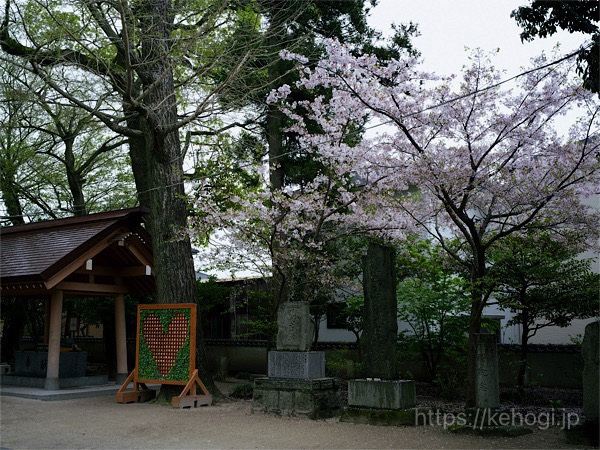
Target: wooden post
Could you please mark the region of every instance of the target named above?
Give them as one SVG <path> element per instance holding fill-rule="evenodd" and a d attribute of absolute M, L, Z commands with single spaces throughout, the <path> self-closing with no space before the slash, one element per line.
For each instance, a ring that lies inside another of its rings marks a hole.
<path fill-rule="evenodd" d="M 44 334 L 44 344 L 48 346 L 49 340 L 50 321 L 51 309 L 51 297 L 45 299 L 45 313 Z"/>
<path fill-rule="evenodd" d="M 63 290 L 55 290 L 52 294 L 51 303 L 48 350 L 47 373 L 45 383 L 45 390 L 56 390 L 60 389 L 59 374 L 60 350 L 60 346 L 62 322 Z"/>
<path fill-rule="evenodd" d="M 115 322 L 116 344 L 116 353 L 117 365 L 116 384 L 118 385 L 123 383 L 128 378 L 127 361 L 126 327 L 125 314 L 124 294 L 118 294 L 115 298 Z"/>

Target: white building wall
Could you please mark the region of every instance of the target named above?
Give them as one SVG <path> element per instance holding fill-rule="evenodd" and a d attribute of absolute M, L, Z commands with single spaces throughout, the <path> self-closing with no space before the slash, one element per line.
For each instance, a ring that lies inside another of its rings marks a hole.
<path fill-rule="evenodd" d="M 529 343 L 534 344 L 573 344 L 575 340 L 580 343 L 583 337 L 586 325 L 598 319 L 596 318 L 592 318 L 588 319 L 575 319 L 569 327 L 547 327 L 539 330 L 533 338 L 530 338 Z"/>

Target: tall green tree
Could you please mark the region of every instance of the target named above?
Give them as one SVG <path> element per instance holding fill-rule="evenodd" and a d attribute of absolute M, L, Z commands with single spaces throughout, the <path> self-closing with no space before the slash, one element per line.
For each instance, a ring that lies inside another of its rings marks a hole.
<path fill-rule="evenodd" d="M 571 33 L 579 32 L 589 36 L 591 40 L 583 44 L 578 57 L 578 71 L 583 79 L 585 88 L 600 95 L 600 31 L 598 25 L 600 18 L 600 3 L 595 0 L 572 0 L 568 1 L 546 0 L 534 0 L 527 6 L 520 7 L 512 12 L 511 15 L 523 30 L 521 36 L 522 41 L 531 41 L 537 37 L 543 38 L 555 34 L 560 28 Z"/>
<path fill-rule="evenodd" d="M 600 290 L 600 274 L 594 273 L 590 270 L 591 260 L 577 259 L 577 251 L 566 242 L 557 242 L 547 235 L 534 233 L 523 237 L 511 236 L 491 255 L 491 263 L 490 276 L 494 278 L 496 283 L 497 299 L 500 305 L 514 314 L 507 325 L 521 325 L 521 350 L 517 386 L 522 387 L 526 384 L 528 345 L 529 341 L 541 329 L 552 326 L 567 327 L 575 320 L 600 316 L 600 301 L 598 297 Z"/>
<path fill-rule="evenodd" d="M 118 138 L 90 114 L 65 102 L 61 97 L 55 94 L 34 74 L 21 67 L 14 57 L 2 55 L 0 62 L 2 69 L 0 84 L 3 100 L 0 106 L 1 123 L 0 154 L 2 178 L 2 190 L 5 209 L 13 224 L 23 223 L 25 214 L 32 220 L 32 214 L 55 218 L 67 215 L 79 215 L 108 209 L 133 206 L 135 199 L 131 170 L 128 166 L 123 140 Z"/>
<path fill-rule="evenodd" d="M 398 47 L 411 48 L 410 37 L 417 32 L 413 24 L 395 27 L 397 32 L 393 39 L 384 45 L 378 33 L 368 25 L 367 20 L 370 6 L 375 5 L 377 1 L 361 0 L 338 1 L 318 0 L 253 0 L 244 2 L 248 11 L 253 11 L 263 19 L 260 26 L 239 27 L 231 37 L 230 47 L 236 49 L 240 42 L 251 41 L 261 43 L 246 71 L 242 71 L 233 90 L 220 98 L 224 102 L 244 106 L 255 113 L 255 119 L 246 117 L 246 128 L 252 121 L 260 127 L 254 130 L 264 143 L 262 156 L 267 158 L 269 171 L 267 184 L 274 198 L 287 190 L 301 191 L 318 176 L 331 177 L 333 171 L 312 155 L 302 151 L 296 133 L 287 129 L 291 122 L 276 105 L 267 101 L 270 92 L 284 85 L 289 86 L 292 99 L 299 101 L 312 99 L 319 95 L 328 95 L 328 89 L 306 89 L 295 87 L 299 74 L 292 63 L 281 58 L 279 53 L 284 50 L 301 52 L 309 57 L 315 63 L 324 55 L 323 38 L 335 36 L 342 41 L 355 44 L 357 52 L 375 51 L 384 59 L 397 55 Z M 307 255 L 304 261 L 297 255 L 292 258 L 289 246 L 282 242 L 287 238 L 280 224 L 284 220 L 288 210 L 275 206 L 279 203 L 271 198 L 270 204 L 272 211 L 269 234 L 264 240 L 271 264 L 273 301 L 276 308 L 279 303 L 297 298 L 308 298 L 325 288 L 318 283 L 318 277 L 311 276 L 309 268 L 317 268 L 318 264 Z M 252 94 L 244 98 L 245 103 L 241 103 L 236 92 L 247 91 Z M 222 76 L 226 76 L 230 69 L 224 66 Z M 357 124 L 354 131 L 358 133 L 361 124 Z M 337 194 L 331 188 L 331 197 Z M 263 36 L 259 40 L 252 36 Z M 290 261 L 296 259 L 297 264 Z"/>
<path fill-rule="evenodd" d="M 397 258 L 399 278 L 397 289 L 399 319 L 408 324 L 410 331 L 403 334 L 403 340 L 416 350 L 424 364 L 430 381 L 436 380 L 443 364 L 455 364 L 459 354 L 466 361 L 467 324 L 470 301 L 467 281 L 456 270 L 443 249 L 429 241 L 416 239 L 407 241 L 403 246 Z"/>
<path fill-rule="evenodd" d="M 51 0 L 8 0 L 0 27 L 0 46 L 4 52 L 17 57 L 49 87 L 73 105 L 94 116 L 113 132 L 128 140 L 131 162 L 140 204 L 150 208 L 148 226 L 153 238 L 154 261 L 157 275 L 157 301 L 161 303 L 195 302 L 195 280 L 190 241 L 186 234 L 187 207 L 183 183 L 183 150 L 179 130 L 196 125 L 218 113 L 216 100 L 247 62 L 254 43 L 245 43 L 247 51 L 234 55 L 221 45 L 229 32 L 230 14 L 225 8 L 230 2 L 203 0 L 182 3 L 165 0 L 133 2 L 96 2 L 78 1 L 65 8 L 62 2 Z M 225 58 L 235 59 L 226 78 L 218 81 L 208 76 L 216 65 L 224 63 Z M 202 357 L 203 345 L 198 345 L 198 363 L 202 372 L 207 368 Z M 93 90 L 81 89 L 82 82 L 95 84 Z"/>
<path fill-rule="evenodd" d="M 38 210 L 51 209 L 47 204 L 47 197 L 39 178 L 36 173 L 36 149 L 42 148 L 47 142 L 46 138 L 35 130 L 39 122 L 40 113 L 32 99 L 35 95 L 35 91 L 41 87 L 29 83 L 27 72 L 9 60 L 0 60 L 0 191 L 2 196 L 4 211 L 10 224 L 16 225 L 25 223 L 25 216 L 31 218 Z M 30 194 L 34 198 L 28 205 L 24 202 Z"/>

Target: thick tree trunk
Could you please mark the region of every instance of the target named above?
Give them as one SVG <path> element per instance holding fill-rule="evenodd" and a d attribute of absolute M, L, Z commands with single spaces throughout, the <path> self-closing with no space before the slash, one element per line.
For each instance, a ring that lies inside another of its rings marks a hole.
<path fill-rule="evenodd" d="M 87 211 L 85 205 L 85 199 L 83 191 L 83 181 L 75 166 L 75 159 L 73 150 L 74 144 L 74 138 L 70 137 L 63 140 L 65 147 L 65 166 L 69 187 L 73 200 L 73 215 L 78 216 L 86 215 Z"/>
<path fill-rule="evenodd" d="M 269 160 L 269 177 L 270 189 L 273 194 L 279 191 L 284 187 L 284 168 L 282 158 L 284 153 L 283 134 L 284 115 L 277 105 L 269 105 L 266 118 L 266 132 Z M 273 274 L 273 302 L 276 307 L 290 298 L 290 288 L 287 284 L 287 278 L 285 274 L 286 264 L 282 256 L 283 247 L 282 243 L 284 238 L 279 231 L 275 229 L 271 249 L 272 263 L 274 267 Z M 269 46 L 273 49 L 279 49 L 285 40 L 283 35 L 284 29 L 283 23 L 285 17 L 274 3 L 272 7 L 271 22 L 269 28 Z M 281 61 L 268 66 L 268 80 L 270 88 L 275 88 L 284 72 Z"/>
<path fill-rule="evenodd" d="M 472 275 L 471 307 L 468 334 L 467 363 L 467 381 L 466 404 L 467 408 L 475 407 L 476 401 L 476 377 L 477 353 L 475 335 L 481 332 L 481 325 L 483 306 L 483 293 L 481 289 L 481 283 L 484 271 L 480 271 Z"/>
<path fill-rule="evenodd" d="M 0 189 L 7 213 L 10 218 L 12 225 L 24 224 L 23 212 L 18 194 L 16 190 L 15 175 L 15 171 L 11 169 L 7 163 L 0 164 Z"/>
<path fill-rule="evenodd" d="M 143 137 L 132 139 L 130 143 L 130 155 L 140 203 L 150 209 L 148 224 L 152 239 L 157 291 L 156 296 L 157 303 L 196 303 L 196 283 L 190 238 L 186 235 L 187 225 L 187 214 L 183 178 L 183 158 L 178 130 L 171 127 L 178 122 L 173 72 L 168 56 L 170 52 L 171 5 L 169 0 L 159 0 L 145 5 L 143 29 L 152 31 L 142 34 L 141 46 L 148 66 L 139 68 L 147 114 L 130 119 L 128 125 L 143 132 Z M 197 364 L 200 375 L 207 387 L 214 388 L 214 383 L 208 372 L 201 326 L 197 326 Z M 174 390 L 164 389 L 166 398 L 172 396 Z M 197 323 L 202 323 L 199 317 Z"/>

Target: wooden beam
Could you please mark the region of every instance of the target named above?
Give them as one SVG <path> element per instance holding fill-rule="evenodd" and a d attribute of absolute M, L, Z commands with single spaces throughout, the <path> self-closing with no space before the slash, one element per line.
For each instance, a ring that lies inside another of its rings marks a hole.
<path fill-rule="evenodd" d="M 123 277 L 144 276 L 148 275 L 148 270 L 152 270 L 149 265 L 141 265 L 137 266 L 117 267 L 99 266 L 95 266 L 91 272 L 81 268 L 73 273 L 81 274 L 90 275 L 88 274 L 103 276 Z"/>
<path fill-rule="evenodd" d="M 143 264 L 151 267 L 151 271 L 152 275 L 156 275 L 155 272 L 154 268 L 152 265 L 150 260 L 144 256 L 142 252 L 133 245 L 128 245 L 127 248 L 138 260 L 139 262 Z"/>
<path fill-rule="evenodd" d="M 65 291 L 72 291 L 85 293 L 106 294 L 124 294 L 129 293 L 129 289 L 126 286 L 122 285 L 94 284 L 85 283 L 77 282 L 60 282 L 56 287 Z"/>
<path fill-rule="evenodd" d="M 62 280 L 85 264 L 88 259 L 92 258 L 99 253 L 108 247 L 112 242 L 109 240 L 101 243 L 89 250 L 84 254 L 70 264 L 66 266 L 45 282 L 46 287 L 49 291 L 51 289 L 61 282 Z"/>
<path fill-rule="evenodd" d="M 20 296 L 37 295 L 48 295 L 48 291 L 43 284 L 32 283 L 28 284 L 24 284 L 10 285 L 0 287 L 0 297 Z"/>

